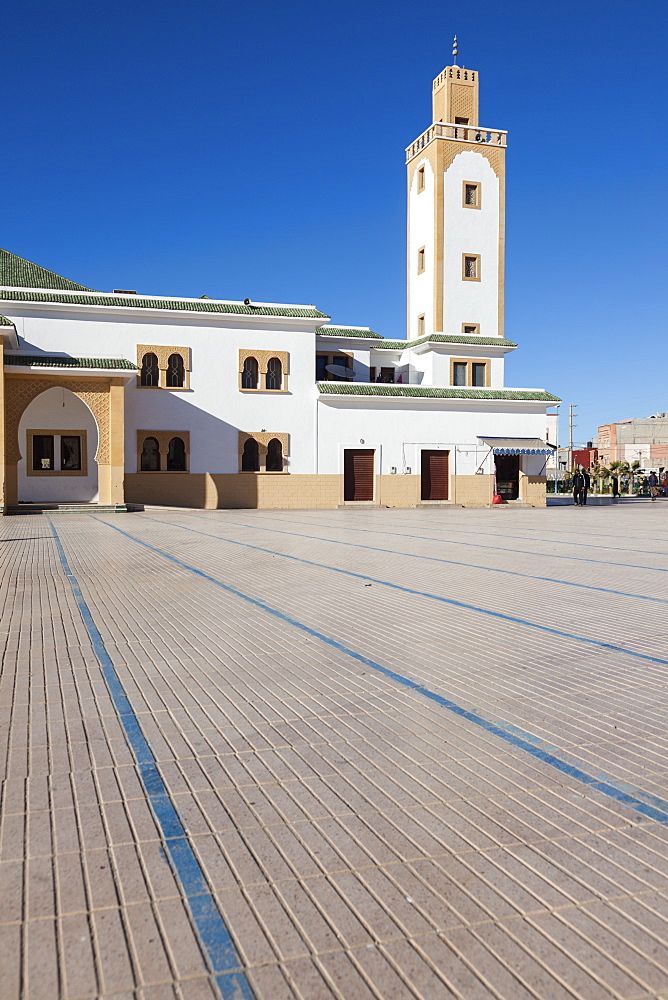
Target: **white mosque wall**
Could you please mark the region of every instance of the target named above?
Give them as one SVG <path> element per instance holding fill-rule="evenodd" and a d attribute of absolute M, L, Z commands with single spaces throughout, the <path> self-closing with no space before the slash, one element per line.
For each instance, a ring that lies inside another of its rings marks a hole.
<path fill-rule="evenodd" d="M 444 224 L 443 279 L 444 284 L 443 305 L 443 333 L 457 334 L 462 332 L 462 324 L 478 323 L 480 336 L 495 336 L 498 332 L 499 260 L 499 180 L 489 162 L 480 152 L 466 151 L 457 154 L 444 174 L 444 197 L 443 202 Z M 462 258 L 464 254 L 480 254 L 481 281 L 462 280 Z M 481 205 L 480 209 L 463 207 L 463 185 L 465 181 L 481 183 Z"/>
<path fill-rule="evenodd" d="M 420 449 L 440 448 L 452 450 L 451 458 L 457 467 L 451 465 L 450 473 L 460 475 L 474 475 L 488 450 L 477 438 L 487 435 L 498 437 L 543 437 L 545 432 L 544 404 L 524 404 L 520 413 L 516 405 L 495 401 L 483 406 L 477 400 L 469 405 L 459 403 L 450 409 L 443 409 L 444 400 L 387 398 L 361 402 L 352 398 L 321 401 L 318 406 L 318 473 L 323 474 L 343 474 L 343 453 L 345 449 L 372 448 L 376 450 L 377 473 L 391 474 L 394 467 L 400 475 L 410 466 L 413 475 L 419 472 Z M 522 462 L 523 471 L 531 475 L 540 475 L 544 461 L 543 456 L 524 456 Z M 489 457 L 481 472 L 492 473 L 492 461 Z"/>
<path fill-rule="evenodd" d="M 428 159 L 419 160 L 413 175 L 409 197 L 407 272 L 409 297 L 408 334 L 409 339 L 418 338 L 417 319 L 420 314 L 425 316 L 425 334 L 434 332 L 433 295 L 435 274 L 434 217 L 435 196 L 434 192 L 435 180 L 432 167 Z M 425 247 L 425 270 L 418 274 L 418 249 Z M 419 170 L 424 167 L 425 187 L 418 193 L 418 180 Z"/>

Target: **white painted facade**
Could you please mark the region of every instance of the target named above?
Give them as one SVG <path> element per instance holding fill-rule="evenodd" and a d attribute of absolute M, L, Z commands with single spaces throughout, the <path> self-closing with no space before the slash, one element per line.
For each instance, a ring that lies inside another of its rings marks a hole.
<path fill-rule="evenodd" d="M 444 173 L 443 196 L 444 232 L 443 276 L 443 332 L 461 332 L 463 324 L 478 324 L 480 336 L 490 337 L 498 335 L 499 295 L 499 179 L 485 157 L 479 152 L 464 151 L 457 154 L 452 163 Z M 462 281 L 462 256 L 472 253 L 480 256 L 480 281 Z M 462 205 L 463 184 L 476 181 L 480 186 L 480 208 L 467 208 Z"/>
<path fill-rule="evenodd" d="M 408 196 L 409 312 L 408 341 L 386 341 L 364 327 L 334 327 L 315 307 L 91 292 L 0 250 L 0 334 L 4 337 L 6 414 L 22 380 L 40 380 L 47 388 L 24 408 L 18 427 L 18 501 L 94 501 L 98 495 L 97 446 L 101 431 L 90 408 L 67 387 L 78 379 L 99 378 L 122 386 L 122 475 L 140 500 L 142 490 L 168 504 L 188 494 L 172 477 L 250 477 L 257 471 L 241 470 L 240 447 L 247 438 L 280 435 L 285 442 L 282 472 L 259 466 L 258 476 L 281 476 L 285 495 L 289 476 L 311 477 L 316 484 L 326 477 L 344 477 L 345 451 L 372 448 L 377 476 L 420 476 L 422 451 L 449 452 L 449 477 L 494 477 L 494 448 L 485 438 L 545 439 L 547 406 L 556 400 L 541 389 L 504 388 L 504 357 L 517 346 L 499 334 L 502 201 L 499 176 L 484 154 L 461 142 L 439 181 L 426 154 L 416 161 L 424 168 L 424 189 L 418 195 L 414 170 Z M 86 432 L 88 474 L 61 476 L 56 467 L 46 475 L 31 475 L 30 433 L 51 430 L 58 451 L 60 430 Z M 183 386 L 141 385 L 142 344 L 165 354 L 184 349 L 189 373 Z M 187 443 L 186 469 L 151 470 L 142 463 L 142 439 L 149 436 L 180 437 Z M 281 391 L 267 391 L 261 375 L 257 388 L 242 388 L 240 372 L 245 354 L 267 359 L 275 354 L 286 361 Z M 545 455 L 525 453 L 518 462 L 519 474 L 539 478 L 544 475 Z M 462 254 L 477 254 L 481 262 L 480 282 L 462 280 Z M 479 184 L 480 207 L 463 206 L 463 183 Z M 439 281 L 442 286 L 443 331 L 433 329 Z M 25 273 L 35 274 L 35 283 L 24 287 L 6 278 Z M 413 319 L 424 313 L 426 336 L 418 338 Z M 479 324 L 478 335 L 463 335 L 462 324 Z M 492 485 L 476 493 L 480 503 L 490 501 Z M 318 362 L 328 381 L 316 382 L 317 355 L 327 356 Z M 310 506 L 310 493 L 302 502 L 292 491 L 290 505 Z M 425 268 L 418 274 L 417 251 L 425 249 Z M 339 502 L 330 485 L 329 506 Z M 341 377 L 342 364 L 347 384 L 330 381 Z M 437 134 L 430 142 L 452 141 Z M 442 227 L 435 210 L 442 205 Z"/>

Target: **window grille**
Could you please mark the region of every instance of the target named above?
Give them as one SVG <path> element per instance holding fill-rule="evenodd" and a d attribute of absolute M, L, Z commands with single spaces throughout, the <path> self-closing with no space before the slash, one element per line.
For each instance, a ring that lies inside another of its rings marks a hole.
<path fill-rule="evenodd" d="M 266 460 L 266 472 L 283 472 L 283 462 L 282 445 L 279 439 L 274 438 L 269 441 L 268 446 Z"/>
<path fill-rule="evenodd" d="M 184 364 L 183 359 L 180 354 L 173 354 L 168 358 L 167 381 L 167 388 L 180 388 L 184 386 Z"/>
<path fill-rule="evenodd" d="M 143 356 L 140 377 L 140 384 L 143 386 L 159 386 L 159 372 L 157 355 L 153 353 L 148 353 Z"/>
<path fill-rule="evenodd" d="M 184 441 L 179 437 L 173 437 L 170 441 L 168 446 L 167 461 L 167 471 L 186 471 L 186 454 Z"/>
<path fill-rule="evenodd" d="M 280 359 L 276 358 L 271 358 L 268 362 L 266 377 L 266 386 L 267 390 L 280 390 L 282 387 L 282 365 Z"/>
<path fill-rule="evenodd" d="M 244 362 L 242 374 L 242 389 L 257 389 L 258 383 L 258 364 L 256 359 L 252 357 L 247 357 Z"/>
<path fill-rule="evenodd" d="M 141 471 L 160 471 L 160 453 L 158 440 L 153 437 L 148 437 L 144 439 L 140 462 L 140 467 Z"/>

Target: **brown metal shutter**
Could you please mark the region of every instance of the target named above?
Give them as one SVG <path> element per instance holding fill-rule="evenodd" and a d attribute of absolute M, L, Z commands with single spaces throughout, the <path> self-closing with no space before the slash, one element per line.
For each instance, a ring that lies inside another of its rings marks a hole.
<path fill-rule="evenodd" d="M 449 451 L 421 450 L 421 500 L 448 500 Z"/>
<path fill-rule="evenodd" d="M 374 497 L 374 449 L 345 449 L 344 454 L 344 501 L 372 501 Z"/>

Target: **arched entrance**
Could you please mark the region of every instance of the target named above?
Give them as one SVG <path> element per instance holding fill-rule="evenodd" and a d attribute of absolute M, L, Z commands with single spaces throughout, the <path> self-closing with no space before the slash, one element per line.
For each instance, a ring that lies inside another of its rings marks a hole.
<path fill-rule="evenodd" d="M 18 435 L 21 458 L 18 463 L 18 502 L 94 502 L 98 500 L 98 468 L 96 458 L 99 434 L 97 423 L 89 406 L 77 395 L 66 387 L 53 387 L 47 389 L 30 402 L 24 410 L 19 423 Z"/>
<path fill-rule="evenodd" d="M 75 467 L 86 461 L 86 468 L 97 466 L 97 499 L 100 504 L 122 504 L 124 500 L 124 392 L 127 375 L 88 372 L 76 375 L 31 373 L 5 373 L 4 389 L 5 439 L 4 458 L 5 466 L 3 511 L 7 513 L 19 500 L 19 464 L 25 475 L 20 484 L 33 497 L 36 489 L 26 484 L 28 479 L 49 479 L 55 484 L 57 479 L 89 479 L 88 470 L 85 477 L 77 475 L 84 470 Z M 68 392 L 85 405 L 84 410 L 78 410 L 79 418 L 72 409 L 73 419 L 83 418 L 96 444 L 96 452 L 86 436 L 85 450 L 81 435 L 58 432 L 76 431 L 69 422 L 63 425 L 59 419 L 67 408 Z M 36 427 L 23 420 L 25 410 L 43 394 L 46 402 L 38 404 L 35 415 L 46 405 L 47 410 L 40 413 L 46 425 Z M 39 466 L 34 472 L 67 472 L 67 476 L 27 476 L 27 463 Z M 58 494 L 58 488 L 52 484 L 48 494 Z M 66 496 L 72 497 L 72 485 L 68 483 Z M 47 390 L 61 390 L 50 397 L 46 397 Z M 28 437 L 27 430 L 41 432 Z M 80 484 L 82 492 L 92 486 Z"/>

